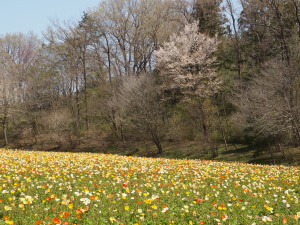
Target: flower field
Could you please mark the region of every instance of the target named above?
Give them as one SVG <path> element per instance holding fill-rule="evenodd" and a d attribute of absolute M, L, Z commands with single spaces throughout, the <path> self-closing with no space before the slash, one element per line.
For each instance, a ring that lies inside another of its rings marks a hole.
<path fill-rule="evenodd" d="M 0 149 L 0 224 L 28 225 L 33 224 L 76 224 L 80 225 L 115 224 L 234 224 L 242 225 L 250 224 L 300 224 L 300 174 L 300 168 L 296 167 L 252 165 L 240 163 L 228 163 L 198 160 L 177 160 L 144 158 L 85 153 L 69 153 L 35 152 Z"/>

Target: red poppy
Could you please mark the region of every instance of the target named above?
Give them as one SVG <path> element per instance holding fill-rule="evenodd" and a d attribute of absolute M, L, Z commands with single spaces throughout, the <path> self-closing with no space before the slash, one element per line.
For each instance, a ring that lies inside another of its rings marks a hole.
<path fill-rule="evenodd" d="M 56 218 L 52 219 L 52 222 L 55 224 L 61 224 L 61 220 L 58 219 L 60 218 Z"/>
<path fill-rule="evenodd" d="M 196 198 L 198 199 L 195 199 L 196 202 L 199 203 L 203 200 Z"/>
<path fill-rule="evenodd" d="M 69 217 L 70 216 L 69 212 L 64 212 L 63 215 L 63 217 Z"/>

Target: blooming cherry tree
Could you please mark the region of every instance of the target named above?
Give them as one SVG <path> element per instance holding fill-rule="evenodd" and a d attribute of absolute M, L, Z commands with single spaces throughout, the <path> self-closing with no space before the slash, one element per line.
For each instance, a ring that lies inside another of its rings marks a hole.
<path fill-rule="evenodd" d="M 160 49 L 156 51 L 156 57 L 157 69 L 159 69 L 162 75 L 164 81 L 164 88 L 170 90 L 174 89 L 179 90 L 182 94 L 191 96 L 208 97 L 214 94 L 218 91 L 220 84 L 220 80 L 217 75 L 215 67 L 215 62 L 216 60 L 213 54 L 217 49 L 217 42 L 216 38 L 212 38 L 207 35 L 198 32 L 198 26 L 197 22 L 193 22 L 192 24 L 187 24 L 179 34 L 171 36 L 170 41 L 163 44 Z"/>

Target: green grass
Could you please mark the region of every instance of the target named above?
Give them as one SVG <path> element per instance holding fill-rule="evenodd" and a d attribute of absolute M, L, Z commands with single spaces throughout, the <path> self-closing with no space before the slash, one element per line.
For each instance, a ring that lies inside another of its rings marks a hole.
<path fill-rule="evenodd" d="M 228 145 L 226 149 L 224 145 L 219 145 L 218 148 L 219 155 L 216 157 L 212 157 L 212 152 L 209 146 L 200 145 L 198 142 L 192 141 L 187 142 L 163 142 L 164 153 L 157 155 L 157 150 L 153 143 L 149 142 L 145 142 L 131 146 L 130 148 L 124 148 L 117 146 L 111 146 L 107 149 L 106 153 L 110 153 L 114 154 L 132 156 L 139 156 L 152 157 L 176 159 L 200 159 L 221 161 L 230 162 L 238 162 L 271 165 L 275 164 L 288 165 L 293 165 L 295 166 L 300 165 L 300 148 L 291 148 L 285 149 L 286 154 L 289 159 L 285 159 L 280 152 L 273 152 L 274 159 L 268 151 L 262 151 L 256 148 L 251 148 L 244 145 Z"/>

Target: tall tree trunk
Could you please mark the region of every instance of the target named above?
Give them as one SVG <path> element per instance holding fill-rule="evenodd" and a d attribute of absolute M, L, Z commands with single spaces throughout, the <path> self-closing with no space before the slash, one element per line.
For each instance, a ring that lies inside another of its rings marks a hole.
<path fill-rule="evenodd" d="M 7 123 L 6 118 L 3 122 L 3 132 L 4 136 L 5 144 L 4 146 L 8 146 L 7 130 Z"/>
<path fill-rule="evenodd" d="M 281 153 L 285 160 L 288 160 L 288 158 L 285 152 L 280 143 L 278 143 L 276 144 L 276 148 L 280 153 L 281 151 Z"/>
<path fill-rule="evenodd" d="M 105 39 L 107 48 L 107 52 L 105 53 L 107 53 L 108 67 L 109 82 L 112 87 L 112 76 L 111 61 L 111 56 L 110 47 L 107 36 L 104 34 Z"/>
<path fill-rule="evenodd" d="M 231 0 L 226 0 L 228 10 L 232 21 L 232 25 L 234 32 L 234 40 L 235 44 L 236 58 L 236 65 L 238 72 L 238 78 L 241 82 L 241 52 L 239 36 L 237 28 L 236 20 L 234 15 L 234 11 L 233 7 L 232 2 Z"/>
<path fill-rule="evenodd" d="M 295 17 L 298 24 L 298 35 L 300 38 L 300 22 L 299 7 L 299 1 L 297 0 L 292 0 L 293 5 L 295 10 Z"/>
<path fill-rule="evenodd" d="M 207 122 L 206 116 L 203 106 L 204 108 L 202 100 L 199 101 L 200 116 L 202 127 L 202 132 L 205 140 L 210 146 L 212 153 L 212 157 L 214 158 L 218 156 L 218 152 L 217 148 L 212 141 L 209 136 L 209 132 Z"/>
<path fill-rule="evenodd" d="M 223 139 L 226 151 L 228 150 L 228 147 L 226 135 L 221 123 L 221 119 L 219 115 L 219 112 L 218 115 L 218 125 L 220 130 L 222 134 Z"/>
<path fill-rule="evenodd" d="M 3 108 L 4 106 L 4 110 L 3 115 L 4 113 L 3 120 L 3 125 L 2 123 L 3 129 L 3 133 L 5 142 L 5 146 L 8 146 L 7 130 L 8 120 L 8 109 L 9 111 L 8 106 L 9 108 L 8 102 L 6 96 L 4 98 L 4 103 Z M 5 91 L 6 93 L 6 90 Z"/>
<path fill-rule="evenodd" d="M 76 105 L 77 109 L 76 118 L 76 127 L 78 136 L 79 138 L 80 124 L 81 115 L 80 108 L 80 102 L 79 87 L 79 82 L 78 75 L 76 75 Z"/>
<path fill-rule="evenodd" d="M 85 55 L 83 58 L 83 70 L 84 86 L 84 98 L 85 114 L 85 120 L 87 132 L 89 129 L 89 122 L 88 105 L 87 88 L 87 76 L 85 60 Z"/>
<path fill-rule="evenodd" d="M 125 136 L 124 133 L 123 124 L 121 121 L 120 127 L 121 139 L 124 146 L 126 146 Z"/>
<path fill-rule="evenodd" d="M 158 151 L 157 153 L 158 155 L 163 153 L 163 149 L 161 144 L 161 140 L 158 133 L 157 129 L 149 127 L 148 126 L 147 132 L 153 142 L 156 146 Z"/>

